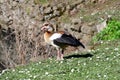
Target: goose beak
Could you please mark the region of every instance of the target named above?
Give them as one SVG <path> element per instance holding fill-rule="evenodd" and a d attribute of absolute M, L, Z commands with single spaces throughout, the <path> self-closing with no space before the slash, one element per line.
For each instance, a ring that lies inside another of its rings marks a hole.
<path fill-rule="evenodd" d="M 46 29 L 43 25 L 41 28 L 42 29 L 40 30 L 45 32 L 49 29 Z"/>
<path fill-rule="evenodd" d="M 44 30 L 44 26 L 42 26 L 41 29 L 42 32 Z"/>

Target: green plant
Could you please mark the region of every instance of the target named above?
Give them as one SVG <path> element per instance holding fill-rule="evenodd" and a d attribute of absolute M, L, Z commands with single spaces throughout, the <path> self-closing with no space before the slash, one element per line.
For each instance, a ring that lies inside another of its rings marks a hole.
<path fill-rule="evenodd" d="M 94 41 L 105 40 L 111 40 L 120 39 L 120 21 L 114 20 L 112 20 L 108 22 L 108 26 L 104 29 L 102 30 L 104 31 L 102 31 L 96 35 L 93 39 Z"/>
<path fill-rule="evenodd" d="M 48 0 L 34 0 L 34 3 L 37 4 L 44 4 L 48 3 Z"/>

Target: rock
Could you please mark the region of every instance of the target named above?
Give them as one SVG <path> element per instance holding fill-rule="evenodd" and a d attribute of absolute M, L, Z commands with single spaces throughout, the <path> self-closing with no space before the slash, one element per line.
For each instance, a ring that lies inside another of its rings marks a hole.
<path fill-rule="evenodd" d="M 12 6 L 15 7 L 18 5 L 16 1 L 13 1 L 13 2 Z"/>
<path fill-rule="evenodd" d="M 67 5 L 66 9 L 69 10 L 71 9 L 71 5 Z"/>
<path fill-rule="evenodd" d="M 72 34 L 78 39 L 82 39 L 83 35 L 83 33 L 75 32 Z"/>
<path fill-rule="evenodd" d="M 58 7 L 57 6 L 53 6 L 53 10 L 58 10 Z"/>
<path fill-rule="evenodd" d="M 81 32 L 85 34 L 93 35 L 93 32 L 92 27 L 85 25 L 84 24 L 81 28 Z"/>
<path fill-rule="evenodd" d="M 42 15 L 40 15 L 40 19 L 39 17 L 40 21 L 44 21 L 44 16 Z"/>
<path fill-rule="evenodd" d="M 7 1 L 8 0 L 0 0 L 0 3 L 3 3 Z"/>
<path fill-rule="evenodd" d="M 77 8 L 73 8 L 73 9 L 69 11 L 69 13 L 71 16 L 76 14 L 78 12 Z"/>
<path fill-rule="evenodd" d="M 27 0 L 20 0 L 18 1 L 22 3 L 26 1 Z"/>
<path fill-rule="evenodd" d="M 81 5 L 77 5 L 77 7 L 76 7 L 78 10 L 84 7 L 84 4 L 79 4 Z"/>
<path fill-rule="evenodd" d="M 65 7 L 65 4 L 64 3 L 60 3 L 57 5 L 58 7 L 59 8 Z"/>
<path fill-rule="evenodd" d="M 71 23 L 72 21 L 71 29 L 72 31 L 81 32 L 81 19 L 77 18 L 76 19 L 72 19 L 72 20 Z"/>
<path fill-rule="evenodd" d="M 83 34 L 83 36 L 81 40 L 85 45 L 89 45 L 92 39 L 92 36 L 87 34 Z"/>
<path fill-rule="evenodd" d="M 72 31 L 79 32 L 80 34 L 81 30 L 81 26 L 79 25 L 73 25 L 75 26 L 71 25 L 74 26 L 70 28 Z"/>
<path fill-rule="evenodd" d="M 53 12 L 52 7 L 48 7 L 44 9 L 44 14 L 51 14 L 49 13 Z"/>
<path fill-rule="evenodd" d="M 98 3 L 102 3 L 102 4 L 106 2 L 108 0 L 98 0 Z"/>
<path fill-rule="evenodd" d="M 53 15 L 59 17 L 61 15 L 60 12 L 61 11 L 55 10 L 53 13 Z"/>
<path fill-rule="evenodd" d="M 74 32 L 70 29 L 74 27 L 69 23 L 64 24 L 62 25 L 66 31 L 70 32 L 70 33 Z"/>
<path fill-rule="evenodd" d="M 44 7 L 46 7 L 46 8 L 51 6 L 50 3 L 46 3 L 45 5 L 44 3 Z"/>
<path fill-rule="evenodd" d="M 108 20 L 106 20 L 101 23 L 97 25 L 96 24 L 96 28 L 98 32 L 102 31 L 106 26 L 107 28 L 107 24 L 106 21 Z"/>
<path fill-rule="evenodd" d="M 42 14 L 43 16 L 44 12 L 45 7 L 41 7 L 40 5 L 39 9 L 41 14 Z"/>
<path fill-rule="evenodd" d="M 48 15 L 44 16 L 45 21 L 46 20 L 49 20 L 51 17 Z"/>
<path fill-rule="evenodd" d="M 61 10 L 61 12 L 65 12 L 66 8 L 67 7 L 62 7 Z"/>
<path fill-rule="evenodd" d="M 72 18 L 72 23 L 75 24 L 81 24 L 81 22 L 82 22 L 80 18 L 74 18 L 73 20 Z"/>
<path fill-rule="evenodd" d="M 97 32 L 97 30 L 95 26 L 92 26 L 92 30 L 93 32 Z"/>
<path fill-rule="evenodd" d="M 92 3 L 97 3 L 97 0 L 91 0 Z"/>
<path fill-rule="evenodd" d="M 8 26 L 12 24 L 13 24 L 13 20 L 12 19 L 8 21 L 7 22 L 6 24 L 8 25 Z"/>

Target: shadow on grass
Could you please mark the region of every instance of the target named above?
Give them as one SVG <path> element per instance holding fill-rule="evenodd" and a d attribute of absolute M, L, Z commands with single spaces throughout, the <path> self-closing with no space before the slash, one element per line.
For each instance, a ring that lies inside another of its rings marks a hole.
<path fill-rule="evenodd" d="M 66 59 L 77 58 L 86 58 L 94 56 L 90 53 L 86 53 L 88 54 L 75 54 L 63 57 Z"/>

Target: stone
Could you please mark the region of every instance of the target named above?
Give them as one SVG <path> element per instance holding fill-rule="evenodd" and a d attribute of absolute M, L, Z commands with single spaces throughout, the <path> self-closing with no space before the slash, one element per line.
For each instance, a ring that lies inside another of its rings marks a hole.
<path fill-rule="evenodd" d="M 61 3 L 57 5 L 59 9 L 60 8 L 65 7 L 63 3 Z"/>
<path fill-rule="evenodd" d="M 89 45 L 92 39 L 92 36 L 87 34 L 83 34 L 83 36 L 81 40 L 85 45 Z"/>
<path fill-rule="evenodd" d="M 83 33 L 75 32 L 72 34 L 78 39 L 82 39 L 83 35 Z"/>
<path fill-rule="evenodd" d="M 106 2 L 108 0 L 98 0 L 98 3 L 102 3 L 102 4 Z"/>
<path fill-rule="evenodd" d="M 50 7 L 48 7 L 44 9 L 44 14 L 51 14 L 49 13 L 53 12 L 52 8 Z"/>
<path fill-rule="evenodd" d="M 66 29 L 72 26 L 71 25 L 70 23 L 65 23 L 60 25 L 62 26 Z"/>
<path fill-rule="evenodd" d="M 93 32 L 97 32 L 97 30 L 95 26 L 92 26 L 92 30 Z"/>
<path fill-rule="evenodd" d="M 91 27 L 87 25 L 83 25 L 81 28 L 81 31 L 82 33 L 92 35 L 93 34 L 92 27 Z"/>
<path fill-rule="evenodd" d="M 45 21 L 46 20 L 49 20 L 51 18 L 49 17 L 51 16 L 48 15 L 44 16 Z"/>
<path fill-rule="evenodd" d="M 75 24 L 81 24 L 81 22 L 82 22 L 80 18 L 74 18 L 73 20 L 72 18 L 72 23 Z"/>
<path fill-rule="evenodd" d="M 42 21 L 44 21 L 44 16 L 42 15 L 41 14 L 39 20 Z"/>
<path fill-rule="evenodd" d="M 58 7 L 57 6 L 53 6 L 53 10 L 58 10 Z"/>
<path fill-rule="evenodd" d="M 53 14 L 55 16 L 60 16 L 61 15 L 60 12 L 61 11 L 55 10 Z"/>
<path fill-rule="evenodd" d="M 107 27 L 107 23 L 105 22 L 108 20 L 106 20 L 101 23 L 97 25 L 96 26 L 98 32 L 102 31 L 103 29 Z"/>
<path fill-rule="evenodd" d="M 71 16 L 76 14 L 78 12 L 77 8 L 73 8 L 73 9 L 69 11 L 69 13 Z"/>
<path fill-rule="evenodd" d="M 43 16 L 44 12 L 45 7 L 39 7 L 40 12 Z"/>
<path fill-rule="evenodd" d="M 67 5 L 66 9 L 69 10 L 71 9 L 71 5 Z"/>
<path fill-rule="evenodd" d="M 0 3 L 3 3 L 7 1 L 8 0 L 0 0 Z"/>
<path fill-rule="evenodd" d="M 65 12 L 66 8 L 64 7 L 62 7 L 61 10 L 61 12 Z"/>
<path fill-rule="evenodd" d="M 78 23 L 78 25 L 72 25 L 70 29 L 73 31 L 78 32 L 80 33 L 81 31 L 81 27 Z"/>

